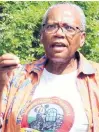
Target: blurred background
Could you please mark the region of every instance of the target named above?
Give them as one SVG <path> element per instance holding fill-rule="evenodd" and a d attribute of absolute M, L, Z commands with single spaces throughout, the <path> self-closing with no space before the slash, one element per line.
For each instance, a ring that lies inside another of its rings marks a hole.
<path fill-rule="evenodd" d="M 39 59 L 44 53 L 43 46 L 44 45 L 40 44 L 39 37 L 39 33 L 43 16 L 48 7 L 56 3 L 59 3 L 59 1 L 0 1 L 0 55 L 5 54 L 3 53 L 10 52 L 15 54 L 20 57 L 21 63 L 28 63 L 33 60 Z M 84 11 L 86 18 L 87 23 L 86 27 L 86 31 L 87 35 L 86 36 L 86 40 L 85 44 L 82 49 L 79 49 L 87 59 L 93 60 L 97 62 L 99 62 L 99 1 L 72 1 L 72 3 L 74 3 L 80 6 Z"/>

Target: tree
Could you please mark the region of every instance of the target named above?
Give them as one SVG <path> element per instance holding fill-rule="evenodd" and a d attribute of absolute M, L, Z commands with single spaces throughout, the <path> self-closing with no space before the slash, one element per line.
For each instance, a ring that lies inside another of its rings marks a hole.
<path fill-rule="evenodd" d="M 3 2 L 4 1 L 0 2 L 0 54 L 6 53 L 7 52 L 11 52 L 15 54 L 20 57 L 21 61 L 21 63 L 25 63 L 31 61 L 31 60 L 40 58 L 44 53 L 43 47 L 39 40 L 39 35 L 41 24 L 43 14 L 44 14 L 48 7 L 55 3 L 59 3 L 56 1 L 48 1 L 44 2 L 38 1 L 40 2 L 26 1 L 7 1 Z M 94 60 L 99 62 L 99 38 L 98 40 L 99 34 L 99 29 L 98 31 L 99 23 L 99 2 L 86 2 L 76 1 L 72 3 L 75 3 L 81 6 L 83 9 L 87 18 L 87 25 L 86 29 L 87 35 L 85 44 L 83 48 L 79 50 L 89 59 Z"/>

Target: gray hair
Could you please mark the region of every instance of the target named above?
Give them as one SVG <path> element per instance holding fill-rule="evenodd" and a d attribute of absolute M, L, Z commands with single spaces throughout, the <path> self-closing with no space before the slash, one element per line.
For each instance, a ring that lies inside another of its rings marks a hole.
<path fill-rule="evenodd" d="M 75 4 L 68 2 L 63 2 L 65 3 L 60 3 L 53 5 L 50 7 L 48 9 L 45 13 L 42 21 L 42 25 L 46 23 L 47 21 L 48 14 L 52 8 L 56 7 L 60 5 L 67 5 L 71 6 L 71 7 L 76 9 L 79 13 L 81 18 L 81 26 L 82 30 L 84 30 L 85 32 L 86 26 L 86 18 L 84 13 L 82 9 L 82 8 Z"/>

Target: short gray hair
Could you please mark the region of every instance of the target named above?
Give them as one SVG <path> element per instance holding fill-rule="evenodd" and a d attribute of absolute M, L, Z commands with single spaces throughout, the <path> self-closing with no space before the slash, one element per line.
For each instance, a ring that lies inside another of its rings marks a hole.
<path fill-rule="evenodd" d="M 56 7 L 60 5 L 67 5 L 71 6 L 71 7 L 76 9 L 79 13 L 81 18 L 81 26 L 82 30 L 84 30 L 85 32 L 86 26 L 86 18 L 84 13 L 81 7 L 75 4 L 68 2 L 63 2 L 65 3 L 60 3 L 53 5 L 50 7 L 48 9 L 45 13 L 43 17 L 42 24 L 42 25 L 46 23 L 47 21 L 48 14 L 52 8 Z"/>

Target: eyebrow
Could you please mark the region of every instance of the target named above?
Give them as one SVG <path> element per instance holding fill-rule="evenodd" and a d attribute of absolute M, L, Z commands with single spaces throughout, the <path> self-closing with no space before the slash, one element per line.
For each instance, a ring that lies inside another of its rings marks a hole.
<path fill-rule="evenodd" d="M 72 27 L 79 27 L 76 25 L 72 25 L 68 23 L 64 22 L 47 22 L 49 23 L 44 23 L 43 26 L 47 24 L 59 24 L 60 23 L 65 24 Z"/>

